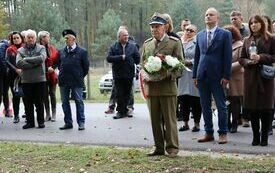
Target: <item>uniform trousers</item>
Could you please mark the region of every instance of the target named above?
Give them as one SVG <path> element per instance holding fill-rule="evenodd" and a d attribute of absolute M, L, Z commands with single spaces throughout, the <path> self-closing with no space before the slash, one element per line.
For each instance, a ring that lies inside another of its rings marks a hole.
<path fill-rule="evenodd" d="M 168 153 L 177 153 L 179 149 L 178 135 L 177 128 L 176 110 L 177 100 L 176 96 L 148 96 L 147 102 L 150 114 L 151 120 L 152 129 L 153 133 L 156 150 L 160 152 L 164 152 L 164 148 Z"/>

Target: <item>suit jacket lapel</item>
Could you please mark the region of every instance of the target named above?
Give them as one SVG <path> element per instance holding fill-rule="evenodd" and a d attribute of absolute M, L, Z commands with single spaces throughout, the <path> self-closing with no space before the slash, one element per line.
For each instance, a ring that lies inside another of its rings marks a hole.
<path fill-rule="evenodd" d="M 207 47 L 207 33 L 205 29 L 202 34 L 202 45 L 204 50 L 205 50 L 209 49 Z"/>
<path fill-rule="evenodd" d="M 217 37 L 218 34 L 220 30 L 218 26 L 215 31 L 212 39 L 210 44 L 208 48 L 210 48 L 214 42 Z"/>

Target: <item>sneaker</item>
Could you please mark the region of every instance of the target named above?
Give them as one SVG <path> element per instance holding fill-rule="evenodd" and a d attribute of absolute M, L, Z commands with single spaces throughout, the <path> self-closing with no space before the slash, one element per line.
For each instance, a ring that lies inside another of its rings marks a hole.
<path fill-rule="evenodd" d="M 78 130 L 85 130 L 85 126 L 84 123 L 80 123 L 82 124 L 79 124 Z"/>
<path fill-rule="evenodd" d="M 126 113 L 128 117 L 128 118 L 132 118 L 133 116 L 133 111 L 135 111 L 131 108 L 128 108 L 128 112 Z"/>
<path fill-rule="evenodd" d="M 105 114 L 113 114 L 114 112 L 114 110 L 109 108 L 109 109 L 105 111 Z"/>
<path fill-rule="evenodd" d="M 250 127 L 249 121 L 248 120 L 244 120 L 243 123 L 243 125 L 241 126 L 246 127 Z"/>
<path fill-rule="evenodd" d="M 114 117 L 113 115 L 113 119 L 119 119 L 124 118 L 129 116 L 126 114 L 117 113 Z"/>
<path fill-rule="evenodd" d="M 183 125 L 179 130 L 180 131 L 186 131 L 190 129 L 188 125 L 186 126 Z"/>
<path fill-rule="evenodd" d="M 13 121 L 13 123 L 19 123 L 20 121 L 19 117 L 15 117 Z"/>
<path fill-rule="evenodd" d="M 132 108 L 128 108 L 128 114 L 132 114 L 131 115 L 134 113 L 134 109 Z"/>
<path fill-rule="evenodd" d="M 196 126 L 195 125 L 192 129 L 192 132 L 199 132 L 200 130 L 200 128 Z"/>

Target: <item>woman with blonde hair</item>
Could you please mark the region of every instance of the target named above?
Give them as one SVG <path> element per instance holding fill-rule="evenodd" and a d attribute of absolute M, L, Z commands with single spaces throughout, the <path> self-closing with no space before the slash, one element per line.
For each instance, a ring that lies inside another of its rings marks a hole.
<path fill-rule="evenodd" d="M 178 101 L 180 106 L 179 111 L 179 116 L 182 116 L 184 124 L 183 125 L 179 130 L 180 131 L 186 131 L 190 129 L 188 123 L 191 111 L 194 119 L 194 125 L 192 129 L 192 132 L 198 132 L 200 129 L 200 122 L 202 109 L 201 109 L 199 93 L 193 82 L 192 77 L 193 72 L 192 72 L 194 60 L 196 43 L 196 39 L 197 27 L 194 25 L 188 25 L 181 39 L 183 47 L 185 50 L 184 54 L 185 58 L 185 66 L 186 66 L 190 69 L 189 71 L 185 69 L 184 70 L 181 77 L 179 78 L 178 83 Z"/>

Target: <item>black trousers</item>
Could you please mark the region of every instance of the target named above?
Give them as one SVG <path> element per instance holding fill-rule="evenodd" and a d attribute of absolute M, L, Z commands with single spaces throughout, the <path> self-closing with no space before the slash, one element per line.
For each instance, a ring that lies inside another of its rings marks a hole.
<path fill-rule="evenodd" d="M 268 141 L 268 132 L 273 111 L 271 110 L 256 110 L 258 111 L 254 111 L 250 112 L 251 124 L 253 133 L 253 137 L 255 138 L 259 138 L 260 134 L 260 120 L 261 122 L 261 141 Z"/>
<path fill-rule="evenodd" d="M 228 96 L 230 104 L 228 106 L 228 128 L 231 129 L 229 128 L 234 127 L 236 128 L 238 125 L 238 120 L 242 117 L 240 117 L 241 112 L 242 100 L 242 96 Z M 232 120 L 231 118 L 232 116 Z"/>
<path fill-rule="evenodd" d="M 9 80 L 7 75 L 2 75 L 1 73 L 0 78 L 0 84 L 1 82 L 0 87 L 0 106 L 2 102 L 3 99 L 3 101 L 4 107 L 6 111 L 6 115 L 8 112 L 7 112 L 9 109 L 9 97 L 8 93 L 9 87 Z"/>
<path fill-rule="evenodd" d="M 109 108 L 113 110 L 115 109 L 117 100 L 117 93 L 116 89 L 117 90 L 114 80 L 113 79 L 113 84 L 111 94 L 109 101 Z M 134 108 L 134 85 L 133 85 L 131 90 L 129 102 L 127 106 L 129 108 L 135 109 Z"/>
<path fill-rule="evenodd" d="M 182 96 L 178 96 L 178 101 L 180 105 L 180 107 L 179 114 L 183 116 L 183 121 L 184 121 L 188 122 L 189 120 L 190 112 L 192 112 L 194 118 L 194 122 L 196 123 L 200 123 L 201 115 L 202 111 L 200 102 L 200 98 L 198 97 L 187 95 L 180 95 Z"/>
<path fill-rule="evenodd" d="M 33 125 L 35 124 L 34 117 L 34 105 L 36 108 L 37 120 L 38 124 L 44 124 L 44 109 L 43 105 L 44 93 L 46 88 L 46 82 L 40 82 L 38 83 L 23 83 L 22 85 L 24 94 L 25 102 L 26 119 L 28 124 L 32 124 Z"/>
<path fill-rule="evenodd" d="M 115 81 L 115 85 L 117 94 L 117 109 L 118 113 L 125 114 L 128 112 L 127 106 L 129 102 L 131 92 L 132 88 L 132 84 L 133 80 L 132 78 L 126 79 L 117 79 L 116 77 Z"/>

